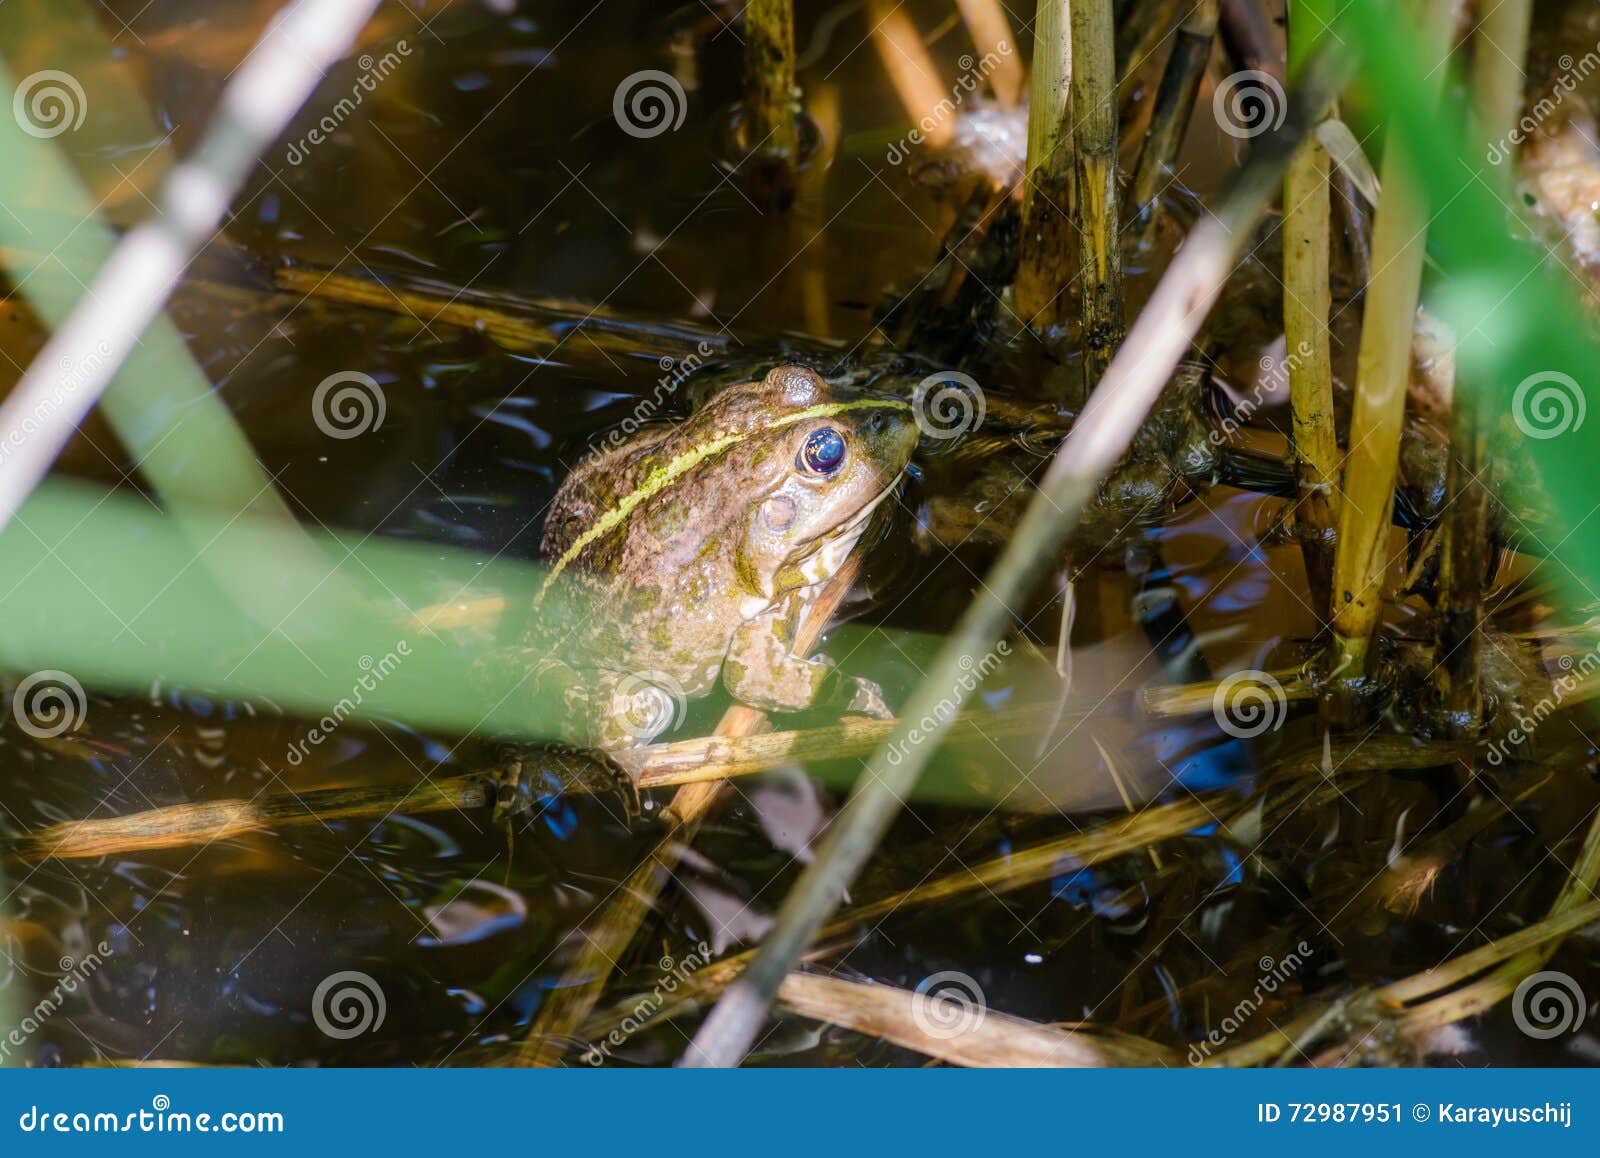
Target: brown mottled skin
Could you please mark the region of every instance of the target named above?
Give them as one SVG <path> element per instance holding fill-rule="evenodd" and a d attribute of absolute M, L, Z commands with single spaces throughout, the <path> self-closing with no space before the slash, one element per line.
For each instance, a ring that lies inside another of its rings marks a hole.
<path fill-rule="evenodd" d="M 709 693 L 720 675 L 735 700 L 765 710 L 798 710 L 826 697 L 851 711 L 885 714 L 881 698 L 867 681 L 836 677 L 831 661 L 794 657 L 790 643 L 809 605 L 855 546 L 876 506 L 897 486 L 918 434 L 907 410 L 888 404 L 767 428 L 782 416 L 843 400 L 813 371 L 790 366 L 773 369 L 762 381 L 730 386 L 677 426 L 652 428 L 579 464 L 559 488 L 540 549 L 552 566 L 611 509 L 675 459 L 733 433 L 748 437 L 706 458 L 633 509 L 619 525 L 586 545 L 560 572 L 527 646 L 579 676 L 568 697 L 581 742 L 612 750 L 649 742 L 680 716 L 682 701 Z M 829 426 L 843 437 L 847 451 L 836 472 L 808 470 L 800 455 L 809 434 Z"/>

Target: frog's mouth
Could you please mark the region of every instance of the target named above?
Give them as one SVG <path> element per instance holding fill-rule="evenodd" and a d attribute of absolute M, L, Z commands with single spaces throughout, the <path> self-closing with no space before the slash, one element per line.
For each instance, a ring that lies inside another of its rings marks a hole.
<path fill-rule="evenodd" d="M 860 538 L 873 514 L 884 500 L 900 488 L 904 477 L 903 472 L 888 483 L 885 487 L 851 514 L 832 526 L 824 529 L 807 541 L 807 545 L 813 547 L 812 556 L 825 553 L 838 556 L 827 570 L 830 575 L 854 547 Z"/>

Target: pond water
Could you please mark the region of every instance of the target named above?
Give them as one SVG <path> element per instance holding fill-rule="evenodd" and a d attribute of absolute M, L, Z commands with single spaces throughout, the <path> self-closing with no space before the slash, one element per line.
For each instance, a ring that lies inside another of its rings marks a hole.
<path fill-rule="evenodd" d="M 195 264 L 170 313 L 297 516 L 323 528 L 534 560 L 547 506 L 571 463 L 670 380 L 663 417 L 681 416 L 695 392 L 675 385 L 697 341 L 705 378 L 765 368 L 795 350 L 842 366 L 883 356 L 879 318 L 923 283 L 963 200 L 886 159 L 908 126 L 872 43 L 866 6 L 800 3 L 796 20 L 812 151 L 788 214 L 760 212 L 730 146 L 743 47 L 731 5 L 548 0 L 538 4 L 389 4 L 254 174 L 225 230 Z M 1450 831 L 1479 794 L 1452 765 L 1354 777 L 1313 807 L 1271 816 L 1256 846 L 1219 826 L 1282 757 L 1320 748 L 1314 713 L 1296 709 L 1263 736 L 1229 736 L 1209 712 L 1163 721 L 1136 706 L 1141 687 L 1295 665 L 1316 629 L 1298 549 L 1277 528 L 1280 500 L 1227 486 L 1182 488 L 1161 524 L 1127 531 L 1076 565 L 1070 690 L 1057 672 L 1061 593 L 1054 583 L 1018 611 L 1013 657 L 986 681 L 980 712 L 1040 705 L 1033 727 L 944 752 L 850 897 L 865 902 L 1189 793 L 1207 793 L 1215 822 L 1091 867 L 1065 857 L 1045 881 L 894 912 L 827 961 L 840 976 L 913 988 L 944 970 L 967 975 L 992 1009 L 1047 1022 L 1086 1022 L 1155 1039 L 1181 1055 L 1291 957 L 1295 967 L 1236 1040 L 1256 1036 L 1298 1001 L 1421 971 L 1543 915 L 1596 797 L 1587 745 L 1540 738 L 1561 760 L 1497 773 L 1506 811 L 1466 837 L 1413 907 L 1381 907 L 1364 892 L 1400 847 Z M 508 1060 L 584 943 L 584 930 L 651 845 L 664 792 L 632 831 L 611 798 L 562 796 L 511 838 L 485 807 L 309 823 L 160 851 L 9 864 L 0 983 L 21 1011 L 73 979 L 61 1015 L 47 1018 L 4 1061 L 40 1065 L 148 1059 L 211 1064 L 496 1064 Z M 472 775 L 495 759 L 495 737 L 422 732 L 389 718 L 304 744 L 316 720 L 278 706 L 159 678 L 144 696 L 91 693 L 83 728 L 51 740 L 0 728 L 0 827 L 9 833 L 181 804 Z M 66 8 L 11 3 L 6 61 L 18 76 L 69 50 L 94 115 L 58 143 L 119 225 L 139 219 L 161 173 L 192 144 L 227 75 L 274 6 L 249 0 Z M 1054 444 L 996 419 L 984 457 L 926 440 L 843 625 L 822 644 L 903 703 L 1007 535 L 1020 487 Z M 621 968 L 648 986 L 658 959 L 755 945 L 860 763 L 844 758 L 741 781 L 712 814 Z M 1211 411 L 1265 396 L 1237 444 L 1279 455 L 1286 423 L 1275 241 L 1241 272 L 1211 330 Z M 1147 296 L 1196 205 L 1234 166 L 1240 146 L 1207 115 L 1208 81 L 1154 245 L 1129 255 L 1129 315 Z M 1054 356 L 999 326 L 952 335 L 997 415 L 1038 405 Z M 603 306 L 617 330 L 557 323 L 535 349 L 439 318 L 455 289 L 565 305 L 576 320 Z M 764 1039 L 755 1063 L 919 1065 L 923 1056 L 879 1039 L 789 1015 Z M 1517 1032 L 1504 1005 L 1437 1046 L 1469 1064 L 1588 1061 L 1592 1039 L 1540 1042 Z M 644 69 L 671 73 L 686 93 L 682 125 L 648 138 L 624 132 L 612 108 L 620 81 Z M 356 370 L 382 386 L 385 420 L 357 438 L 329 438 L 316 420 L 315 388 L 331 375 Z M 345 972 L 363 973 L 382 995 L 382 1022 L 345 1037 L 313 1017 L 320 986 Z M 58 469 L 106 487 L 135 488 L 137 467 L 96 417 Z M 373 308 L 278 284 L 286 270 L 449 290 Z M 947 85 L 971 47 L 952 5 L 907 5 Z M 671 1064 L 693 1031 L 694 1017 L 653 1021 L 612 1053 L 613 1064 Z M 45 332 L 20 308 L 4 321 L 4 352 L 24 366 Z M 1600 994 L 1592 940 L 1576 937 L 1555 963 Z M 727 698 L 691 704 L 677 738 L 710 732 Z M 1358 310 L 1335 327 L 1340 371 L 1353 367 Z M 1133 162 L 1147 93 L 1130 101 L 1124 165 Z M 1351 1060 L 1385 1059 L 1382 1042 Z"/>

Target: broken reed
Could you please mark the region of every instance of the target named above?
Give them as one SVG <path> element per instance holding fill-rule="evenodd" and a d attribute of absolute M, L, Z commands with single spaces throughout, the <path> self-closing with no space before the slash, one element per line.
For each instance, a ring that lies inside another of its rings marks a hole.
<path fill-rule="evenodd" d="M 1341 455 L 1335 428 L 1330 339 L 1328 324 L 1331 302 L 1330 261 L 1331 237 L 1329 155 L 1314 136 L 1303 143 L 1292 160 L 1285 178 L 1283 236 L 1285 345 L 1292 414 L 1291 443 L 1296 481 L 1295 529 L 1302 549 L 1313 606 L 1324 620 L 1332 615 L 1332 593 Z M 1322 21 L 1313 0 L 1299 0 L 1290 6 L 1289 55 L 1291 77 L 1304 65 Z"/>
<path fill-rule="evenodd" d="M 1069 217 L 1073 163 L 1072 135 L 1068 103 L 1073 64 L 1073 48 L 1066 0 L 1038 0 L 1031 78 L 1027 147 L 1022 193 L 1019 266 L 1012 290 L 1014 311 L 1024 325 L 1048 333 L 1061 323 L 1064 291 L 1071 279 L 1072 228 Z"/>
<path fill-rule="evenodd" d="M 1074 64 L 1071 82 L 1071 114 L 1074 126 L 1074 184 L 1078 224 L 1084 392 L 1086 396 L 1098 382 L 1123 338 L 1125 328 L 1120 217 L 1116 183 L 1117 161 L 1117 113 L 1112 0 L 1072 0 L 1070 14 Z"/>
<path fill-rule="evenodd" d="M 1411 344 L 1427 233 L 1427 202 L 1402 146 L 1392 139 L 1385 150 L 1382 166 L 1382 192 L 1375 220 L 1371 278 L 1366 294 L 1358 361 L 1355 397 L 1349 432 L 1335 564 L 1332 669 L 1341 683 L 1334 707 L 1336 717 L 1351 721 L 1359 712 L 1358 700 L 1367 673 L 1371 644 L 1383 608 L 1383 581 L 1389 565 L 1389 525 L 1398 473 L 1400 441 L 1409 382 Z M 1437 62 L 1443 55 L 1448 35 L 1448 0 L 1429 0 L 1426 57 Z"/>
<path fill-rule="evenodd" d="M 796 81 L 792 0 L 748 0 L 745 9 L 744 85 L 745 89 L 746 143 L 752 168 L 749 177 L 754 196 L 765 207 L 786 210 L 793 201 L 799 140 L 799 102 Z"/>

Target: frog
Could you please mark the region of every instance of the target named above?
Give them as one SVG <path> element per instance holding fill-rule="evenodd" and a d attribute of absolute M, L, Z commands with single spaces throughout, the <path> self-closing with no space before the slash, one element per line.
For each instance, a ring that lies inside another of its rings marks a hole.
<path fill-rule="evenodd" d="M 650 426 L 590 452 L 570 470 L 550 505 L 539 550 L 549 568 L 534 601 L 534 623 L 520 645 L 525 669 L 557 684 L 568 742 L 615 755 L 648 744 L 681 721 L 686 704 L 723 686 L 734 701 L 767 712 L 792 712 L 824 705 L 848 714 L 890 718 L 883 694 L 871 681 L 843 673 L 827 656 L 797 656 L 793 641 L 822 590 L 862 542 L 879 510 L 900 486 L 919 437 L 911 406 L 902 400 L 845 394 L 805 365 L 782 364 L 755 379 L 726 386 L 679 423 Z"/>

